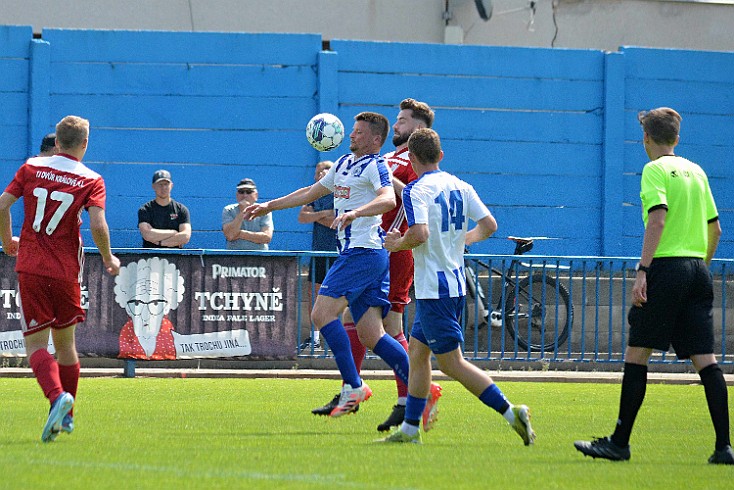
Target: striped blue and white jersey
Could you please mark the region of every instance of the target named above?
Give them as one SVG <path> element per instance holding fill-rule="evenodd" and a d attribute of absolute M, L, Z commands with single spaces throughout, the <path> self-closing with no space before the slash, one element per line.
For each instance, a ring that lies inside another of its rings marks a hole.
<path fill-rule="evenodd" d="M 403 201 L 408 225 L 423 224 L 428 226 L 429 234 L 428 240 L 413 250 L 415 269 L 414 280 L 416 299 L 433 299 L 466 296 L 466 281 L 464 267 L 465 236 L 469 228 L 469 219 L 476 222 L 491 214 L 471 185 L 446 172 L 435 170 L 424 174 L 418 179 L 407 185 L 403 192 Z"/>
<path fill-rule="evenodd" d="M 327 174 L 319 181 L 321 185 L 331 190 L 334 195 L 334 208 L 337 216 L 357 208 L 370 202 L 376 198 L 378 189 L 385 187 L 392 187 L 392 181 L 391 172 L 384 158 L 378 154 L 371 154 L 355 159 L 353 154 L 349 154 L 342 157 L 332 166 Z M 344 229 L 338 231 L 338 246 L 341 253 L 353 248 L 382 249 L 384 233 L 380 227 L 381 221 L 381 215 L 357 218 Z"/>

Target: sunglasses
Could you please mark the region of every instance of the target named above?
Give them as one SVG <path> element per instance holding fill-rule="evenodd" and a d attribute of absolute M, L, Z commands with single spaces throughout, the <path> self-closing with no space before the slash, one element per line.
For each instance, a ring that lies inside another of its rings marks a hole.
<path fill-rule="evenodd" d="M 256 189 L 238 189 L 237 193 L 238 192 L 240 194 L 248 194 L 248 195 L 253 193 L 256 192 Z"/>

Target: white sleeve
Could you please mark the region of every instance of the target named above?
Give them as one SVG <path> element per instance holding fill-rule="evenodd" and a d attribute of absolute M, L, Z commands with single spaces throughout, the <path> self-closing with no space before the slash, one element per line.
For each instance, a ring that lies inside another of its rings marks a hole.
<path fill-rule="evenodd" d="M 491 213 L 481 200 L 473 187 L 469 186 L 467 190 L 467 200 L 468 204 L 467 209 L 467 214 L 470 219 L 476 222 L 489 215 Z"/>
<path fill-rule="evenodd" d="M 334 181 L 335 175 L 336 165 L 332 165 L 329 169 L 327 173 L 323 178 L 319 180 L 319 183 L 329 190 L 333 192 L 334 190 Z"/>
<path fill-rule="evenodd" d="M 406 186 L 403 192 L 403 204 L 406 214 L 406 218 L 408 226 L 412 226 L 415 224 L 428 224 L 430 200 L 425 191 L 421 186 L 412 185 L 414 186 Z"/>
<path fill-rule="evenodd" d="M 381 157 L 374 160 L 375 164 L 371 164 L 367 166 L 368 177 L 374 189 L 377 190 L 384 187 L 392 187 L 392 172 L 384 159 Z"/>

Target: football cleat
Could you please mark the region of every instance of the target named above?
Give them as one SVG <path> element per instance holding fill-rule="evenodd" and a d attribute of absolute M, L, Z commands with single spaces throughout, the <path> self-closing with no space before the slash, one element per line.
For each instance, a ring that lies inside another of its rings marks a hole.
<path fill-rule="evenodd" d="M 312 414 L 322 416 L 329 416 L 334 408 L 338 405 L 339 400 L 340 396 L 340 393 L 337 393 L 331 401 L 320 407 L 315 408 L 311 412 Z M 359 409 L 359 405 L 354 410 L 355 414 Z"/>
<path fill-rule="evenodd" d="M 72 415 L 68 413 L 67 414 L 64 418 L 61 424 L 61 431 L 69 434 L 73 432 L 74 428 L 74 424 Z"/>
<path fill-rule="evenodd" d="M 411 436 L 399 429 L 396 429 L 388 436 L 382 439 L 379 439 L 374 442 L 385 443 L 403 443 L 422 444 L 422 441 L 420 431 Z"/>
<path fill-rule="evenodd" d="M 716 450 L 713 454 L 707 461 L 711 464 L 715 464 L 734 465 L 734 452 L 731 446 L 725 446 L 727 447 L 721 450 Z"/>
<path fill-rule="evenodd" d="M 62 394 L 52 403 L 47 420 L 43 430 L 41 438 L 42 442 L 53 442 L 61 429 L 61 425 L 64 418 L 73 407 L 74 399 L 72 395 L 66 392 L 62 392 Z"/>
<path fill-rule="evenodd" d="M 437 404 L 439 399 L 442 395 L 442 387 L 436 383 L 431 383 L 430 390 L 426 406 L 424 409 L 422 416 L 423 431 L 427 432 L 432 429 L 435 422 L 437 420 L 438 410 Z"/>
<path fill-rule="evenodd" d="M 523 404 L 512 408 L 514 414 L 515 420 L 511 427 L 520 435 L 524 443 L 527 446 L 534 443 L 536 435 L 532 428 L 530 420 L 531 417 L 529 408 Z"/>
<path fill-rule="evenodd" d="M 299 353 L 305 350 L 311 350 L 312 347 L 314 351 L 321 349 L 320 339 L 318 339 L 314 342 L 311 337 L 307 337 L 299 346 L 298 349 Z"/>
<path fill-rule="evenodd" d="M 630 459 L 631 455 L 629 445 L 625 447 L 620 447 L 613 443 L 609 437 L 595 438 L 591 441 L 574 441 L 574 447 L 586 456 L 590 456 L 593 458 L 601 458 L 616 461 L 625 461 Z"/>
<path fill-rule="evenodd" d="M 403 422 L 405 414 L 406 405 L 397 405 L 397 404 L 393 406 L 391 414 L 388 417 L 384 422 L 377 426 L 377 431 L 382 432 L 388 431 L 393 427 L 398 427 Z"/>
<path fill-rule="evenodd" d="M 362 385 L 356 388 L 352 388 L 351 385 L 345 383 L 342 388 L 338 403 L 334 408 L 329 415 L 332 417 L 339 417 L 356 411 L 360 403 L 369 399 L 372 395 L 372 391 L 367 384 L 363 382 Z"/>
<path fill-rule="evenodd" d="M 51 440 L 55 440 L 55 439 L 61 431 L 70 434 L 74 431 L 74 425 L 73 418 L 69 412 L 64 418 L 58 431 L 55 427 L 52 431 Z"/>

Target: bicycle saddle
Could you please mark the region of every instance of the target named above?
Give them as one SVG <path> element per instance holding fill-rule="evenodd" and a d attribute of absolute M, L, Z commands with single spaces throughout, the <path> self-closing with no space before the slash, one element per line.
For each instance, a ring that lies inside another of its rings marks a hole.
<path fill-rule="evenodd" d="M 510 236 L 506 237 L 512 241 L 516 243 L 515 255 L 521 255 L 530 251 L 533 247 L 533 243 L 534 239 L 532 238 L 525 238 Z"/>

